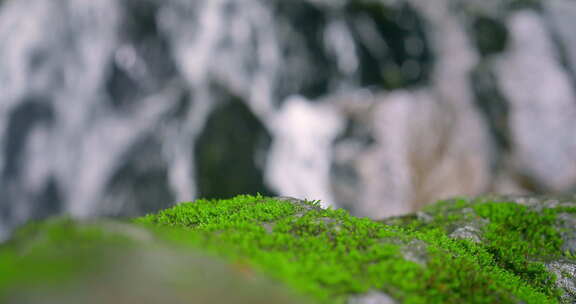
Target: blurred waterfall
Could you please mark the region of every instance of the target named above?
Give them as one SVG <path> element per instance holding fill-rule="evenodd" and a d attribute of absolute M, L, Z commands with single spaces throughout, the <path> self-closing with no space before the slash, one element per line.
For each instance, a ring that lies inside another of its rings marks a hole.
<path fill-rule="evenodd" d="M 0 239 L 7 236 L 11 229 L 31 219 L 66 213 L 75 217 L 139 215 L 200 197 L 227 197 L 242 193 L 260 193 L 322 200 L 325 205 L 348 208 L 353 214 L 377 218 L 414 211 L 429 202 L 452 196 L 486 193 L 575 192 L 576 184 L 576 4 L 573 0 L 431 0 L 91 0 L 4 0 L 0 2 Z"/>

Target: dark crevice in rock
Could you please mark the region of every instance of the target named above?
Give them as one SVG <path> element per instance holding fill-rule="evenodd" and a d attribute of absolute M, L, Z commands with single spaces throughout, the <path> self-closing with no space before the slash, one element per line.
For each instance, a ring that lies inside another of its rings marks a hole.
<path fill-rule="evenodd" d="M 137 104 L 140 99 L 159 90 L 176 75 L 176 68 L 166 36 L 159 32 L 157 21 L 158 5 L 150 1 L 136 1 L 132 0 L 127 2 L 124 12 L 125 17 L 119 34 L 121 42 L 119 47 L 115 52 L 114 59 L 111 64 L 109 76 L 106 83 L 106 89 L 110 96 L 111 105 L 117 109 L 128 111 Z"/>
<path fill-rule="evenodd" d="M 195 145 L 195 154 L 196 172 L 199 196 L 205 198 L 226 198 L 241 194 L 251 194 L 260 193 L 267 196 L 272 193 L 264 183 L 263 170 L 256 161 L 255 156 L 261 154 L 261 150 L 267 151 L 271 140 L 271 136 L 263 125 L 246 106 L 243 102 L 232 96 L 226 100 L 213 111 L 209 117 L 204 128 Z"/>
<path fill-rule="evenodd" d="M 171 119 L 178 120 L 178 121 L 182 121 L 186 119 L 186 116 L 190 110 L 192 103 L 192 98 L 189 90 L 184 90 L 179 97 L 177 103 L 176 101 L 176 105 L 169 111 L 171 112 L 166 115 Z"/>
<path fill-rule="evenodd" d="M 129 216 L 140 215 L 156 211 L 175 204 L 175 198 L 168 182 L 168 175 L 166 165 L 162 155 L 162 148 L 159 140 L 150 136 L 137 143 L 125 154 L 123 163 L 116 171 L 113 175 L 104 191 L 105 198 L 100 209 L 104 211 L 105 215 L 116 216 Z"/>
<path fill-rule="evenodd" d="M 361 179 L 359 172 L 357 170 L 355 161 L 358 154 L 370 148 L 376 142 L 373 132 L 365 121 L 363 121 L 361 116 L 356 118 L 350 118 L 346 120 L 346 124 L 344 129 L 333 142 L 333 149 L 332 162 L 330 168 L 330 172 L 332 188 L 338 201 L 335 204 L 352 212 L 354 207 L 353 203 L 357 198 L 358 193 L 360 193 Z"/>
<path fill-rule="evenodd" d="M 289 1 L 278 0 L 273 2 L 273 11 L 282 26 L 278 28 L 278 35 L 285 38 L 281 40 L 283 57 L 290 61 L 297 62 L 304 59 L 313 64 L 299 67 L 307 71 L 300 70 L 297 74 L 285 71 L 278 82 L 278 96 L 282 99 L 290 94 L 297 93 L 309 99 L 314 99 L 328 93 L 331 78 L 338 74 L 336 63 L 327 52 L 324 43 L 324 32 L 327 22 L 327 15 L 324 11 L 310 2 L 301 0 Z"/>
<path fill-rule="evenodd" d="M 36 97 L 30 97 L 22 102 L 22 104 L 15 108 L 9 116 L 10 120 L 6 131 L 7 137 L 6 141 L 4 145 L 5 164 L 3 172 L 3 178 L 8 179 L 16 178 L 19 174 L 26 143 L 31 131 L 40 124 L 50 124 L 54 119 L 54 112 L 47 99 Z"/>
<path fill-rule="evenodd" d="M 484 57 L 500 53 L 506 49 L 509 41 L 509 34 L 507 29 L 503 23 L 497 19 L 485 16 L 476 16 L 472 23 L 472 36 L 479 52 Z"/>
<path fill-rule="evenodd" d="M 507 11 L 511 11 L 510 12 L 518 10 L 529 9 L 538 11 L 542 10 L 542 0 L 511 0 L 507 1 Z"/>
<path fill-rule="evenodd" d="M 499 88 L 498 83 L 490 67 L 486 63 L 478 65 L 472 72 L 470 76 L 470 80 L 475 96 L 476 105 L 480 110 L 490 127 L 491 133 L 498 147 L 504 151 L 509 151 L 512 146 L 509 123 L 509 116 L 510 111 L 509 106 Z"/>
<path fill-rule="evenodd" d="M 361 84 L 367 87 L 372 85 L 388 89 L 392 89 L 423 84 L 429 80 L 433 63 L 432 54 L 424 28 L 426 23 L 411 6 L 405 3 L 396 7 L 388 7 L 372 1 L 352 1 L 347 9 L 349 23 L 353 31 L 359 52 Z"/>
<path fill-rule="evenodd" d="M 33 201 L 36 203 L 36 207 L 32 211 L 32 219 L 41 219 L 60 214 L 62 213 L 64 209 L 63 200 L 60 188 L 56 179 L 51 177 L 45 184 L 43 190 L 38 193 L 37 198 Z"/>
<path fill-rule="evenodd" d="M 557 56 L 556 57 L 560 64 L 568 75 L 570 83 L 574 89 L 576 86 L 576 70 L 572 68 L 576 68 L 576 63 L 572 65 L 570 63 L 570 49 L 566 45 L 567 42 L 561 37 L 561 35 L 552 23 L 555 22 L 550 18 L 554 18 L 554 14 L 549 14 L 548 18 L 544 19 L 546 23 L 546 28 L 553 43 L 557 52 Z"/>
<path fill-rule="evenodd" d="M 495 150 L 493 154 L 492 165 L 492 169 L 496 171 L 506 166 L 507 157 L 512 151 L 514 145 L 509 122 L 510 111 L 509 106 L 499 87 L 497 80 L 488 61 L 478 64 L 470 75 L 470 84 L 473 90 L 475 98 L 475 103 L 487 125 L 494 144 Z"/>

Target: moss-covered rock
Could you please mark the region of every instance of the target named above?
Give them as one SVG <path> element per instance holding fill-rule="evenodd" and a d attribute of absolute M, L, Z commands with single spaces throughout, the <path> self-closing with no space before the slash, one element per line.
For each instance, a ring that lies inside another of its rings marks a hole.
<path fill-rule="evenodd" d="M 228 200 L 199 200 L 133 220 L 77 222 L 67 219 L 58 219 L 30 225 L 22 229 L 8 242 L 0 246 L 0 301 L 44 303 L 112 302 L 121 303 L 190 302 L 303 303 L 307 301 L 321 303 L 447 303 L 571 303 L 576 300 L 574 278 L 576 266 L 574 247 L 575 232 L 571 223 L 575 221 L 576 202 L 541 198 L 486 197 L 477 199 L 457 199 L 440 202 L 414 215 L 392 218 L 379 222 L 350 216 L 345 210 L 322 209 L 318 203 L 288 198 L 271 198 L 259 196 L 239 196 Z"/>

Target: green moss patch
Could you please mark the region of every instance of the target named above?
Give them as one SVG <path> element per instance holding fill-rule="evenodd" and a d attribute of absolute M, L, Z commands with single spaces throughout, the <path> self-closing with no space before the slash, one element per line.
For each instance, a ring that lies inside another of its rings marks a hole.
<path fill-rule="evenodd" d="M 561 251 L 563 242 L 560 232 L 557 214 L 572 211 L 567 207 L 545 208 L 538 206 L 533 208 L 510 201 L 488 201 L 484 199 L 456 199 L 440 202 L 425 209 L 425 213 L 432 220 L 426 221 L 415 219 L 402 223 L 412 229 L 420 231 L 439 230 L 446 235 L 450 235 L 458 227 L 462 227 L 468 224 L 479 226 L 481 242 L 477 244 L 473 244 L 471 253 L 478 257 L 485 256 L 483 264 L 489 261 L 489 265 L 513 274 L 540 292 L 552 299 L 557 299 L 562 293 L 555 284 L 556 278 L 546 268 L 545 263 L 555 260 L 574 260 L 570 253 Z M 474 253 L 474 251 L 482 252 L 482 254 Z"/>
<path fill-rule="evenodd" d="M 73 281 L 75 277 L 97 272 L 98 266 L 105 259 L 107 254 L 114 254 L 111 249 L 130 245 L 130 240 L 117 234 L 105 234 L 99 227 L 89 226 L 79 226 L 69 219 L 55 219 L 46 222 L 31 224 L 20 230 L 13 239 L 0 247 L 0 295 L 9 288 L 19 288 L 23 286 L 41 286 L 48 287 Z"/>
<path fill-rule="evenodd" d="M 68 219 L 56 219 L 45 222 L 29 225 L 18 232 L 14 239 L 0 246 L 0 303 L 184 303 L 270 303 L 272 298 L 275 303 L 307 303 L 306 299 L 299 297 L 284 287 L 262 276 L 247 274 L 236 266 L 199 251 L 191 250 L 155 239 L 149 231 L 128 223 L 107 221 L 75 222 Z"/>
<path fill-rule="evenodd" d="M 350 295 L 364 293 L 370 290 L 380 290 L 405 303 L 428 303 L 432 302 L 459 303 L 472 300 L 476 303 L 511 303 L 523 300 L 529 303 L 555 302 L 557 295 L 553 285 L 545 284 L 550 275 L 544 270 L 531 264 L 523 268 L 514 258 L 521 251 L 501 251 L 499 256 L 493 249 L 502 244 L 495 241 L 488 246 L 474 244 L 468 241 L 451 239 L 439 229 L 414 229 L 419 225 L 424 228 L 422 224 L 408 221 L 403 225 L 386 225 L 365 219 L 356 218 L 341 210 L 321 210 L 315 202 L 306 202 L 308 208 L 269 198 L 246 196 L 240 196 L 231 200 L 219 201 L 208 201 L 204 200 L 182 205 L 138 220 L 138 222 L 152 225 L 185 229 L 189 232 L 183 235 L 179 229 L 175 237 L 163 236 L 215 251 L 228 258 L 239 259 L 321 302 L 344 302 Z M 447 227 L 463 220 L 446 209 L 461 210 L 470 206 L 464 200 L 435 206 L 441 211 L 436 214 L 435 221 Z M 429 257 L 424 265 L 409 259 L 403 253 L 413 240 L 425 241 L 426 249 L 415 249 Z M 501 261 L 516 262 L 516 269 Z M 490 211 L 479 208 L 483 215 Z M 545 235 L 541 242 L 548 240 Z M 477 216 L 470 213 L 467 217 Z"/>
<path fill-rule="evenodd" d="M 545 266 L 548 262 L 562 259 L 573 261 L 571 255 L 562 252 L 563 241 L 557 228 L 559 212 L 568 212 L 566 207 L 537 209 L 512 202 L 459 199 L 437 203 L 417 215 L 389 219 L 383 222 L 353 217 L 343 210 L 322 209 L 317 202 L 244 195 L 226 200 L 198 200 L 145 216 L 123 224 L 148 233 L 149 239 L 111 232 L 103 233 L 94 226 L 78 225 L 69 220 L 52 221 L 29 226 L 8 243 L 0 246 L 0 293 L 33 282 L 48 281 L 48 275 L 42 275 L 44 265 L 54 265 L 48 273 L 59 271 L 63 278 L 75 278 L 93 270 L 80 262 L 59 260 L 54 254 L 71 245 L 79 255 L 78 261 L 90 261 L 91 257 L 114 248 L 130 248 L 141 251 L 152 250 L 157 247 L 188 253 L 205 252 L 225 261 L 234 272 L 245 278 L 267 277 L 311 300 L 320 303 L 346 303 L 351 297 L 378 291 L 404 303 L 558 303 L 563 292 L 555 285 L 556 279 Z M 456 232 L 470 225 L 477 234 L 478 240 L 458 237 Z"/>

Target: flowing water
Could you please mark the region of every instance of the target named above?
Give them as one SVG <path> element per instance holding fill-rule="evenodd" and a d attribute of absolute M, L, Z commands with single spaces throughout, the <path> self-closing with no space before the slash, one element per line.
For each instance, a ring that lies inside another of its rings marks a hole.
<path fill-rule="evenodd" d="M 241 193 L 260 193 L 322 200 L 325 205 L 348 208 L 355 214 L 377 218 L 410 212 L 431 201 L 457 195 L 475 195 L 483 193 L 572 192 L 576 189 L 576 3 L 571 0 L 153 0 L 0 0 L 0 239 L 7 236 L 12 228 L 27 221 L 56 214 L 69 214 L 75 217 L 138 215 L 199 197 L 227 197 Z"/>

